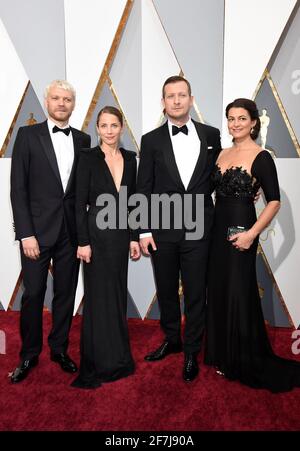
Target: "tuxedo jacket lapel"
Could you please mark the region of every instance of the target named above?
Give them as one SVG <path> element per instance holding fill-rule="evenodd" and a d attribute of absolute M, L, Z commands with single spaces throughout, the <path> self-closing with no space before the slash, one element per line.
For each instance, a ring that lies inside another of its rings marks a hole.
<path fill-rule="evenodd" d="M 42 145 L 44 151 L 47 157 L 55 175 L 62 188 L 63 189 L 61 180 L 59 170 L 55 153 L 51 138 L 49 132 L 47 121 L 46 121 L 42 123 L 42 128 L 40 136 L 40 138 Z"/>
<path fill-rule="evenodd" d="M 192 190 L 194 186 L 197 182 L 201 176 L 206 166 L 207 160 L 207 142 L 205 134 L 202 129 L 201 124 L 192 120 L 194 124 L 201 143 L 200 153 L 194 170 L 188 186 L 187 190 Z"/>
<path fill-rule="evenodd" d="M 171 176 L 176 184 L 180 189 L 185 191 L 185 188 L 181 179 L 179 171 L 177 166 L 176 161 L 170 136 L 167 122 L 161 127 L 162 138 L 161 145 L 163 149 L 164 158 L 165 160 L 166 166 Z"/>

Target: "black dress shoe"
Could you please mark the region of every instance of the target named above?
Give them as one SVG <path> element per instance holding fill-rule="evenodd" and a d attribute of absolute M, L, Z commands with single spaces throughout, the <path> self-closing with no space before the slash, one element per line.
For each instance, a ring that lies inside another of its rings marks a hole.
<path fill-rule="evenodd" d="M 77 367 L 74 361 L 65 353 L 60 353 L 56 354 L 51 352 L 51 360 L 58 363 L 61 367 L 63 371 L 70 373 L 74 373 L 77 372 Z"/>
<path fill-rule="evenodd" d="M 183 372 L 183 379 L 186 381 L 193 381 L 197 376 L 199 372 L 199 369 L 197 359 L 197 354 L 195 353 L 185 353 L 185 358 Z"/>
<path fill-rule="evenodd" d="M 38 356 L 37 356 L 30 359 L 24 360 L 14 371 L 11 376 L 11 381 L 12 383 L 16 383 L 20 382 L 25 379 L 28 375 L 31 369 L 37 365 L 38 363 Z"/>
<path fill-rule="evenodd" d="M 167 341 L 165 341 L 160 347 L 153 352 L 147 355 L 143 358 L 147 361 L 155 361 L 160 360 L 173 353 L 178 353 L 182 351 L 182 345 L 181 343 L 177 344 L 174 344 Z"/>

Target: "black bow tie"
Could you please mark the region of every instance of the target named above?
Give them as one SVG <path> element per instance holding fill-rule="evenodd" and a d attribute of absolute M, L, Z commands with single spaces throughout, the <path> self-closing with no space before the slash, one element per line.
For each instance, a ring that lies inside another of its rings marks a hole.
<path fill-rule="evenodd" d="M 58 132 L 62 132 L 67 136 L 68 136 L 70 132 L 70 128 L 60 128 L 55 125 L 52 130 L 54 134 L 55 133 Z"/>
<path fill-rule="evenodd" d="M 180 132 L 184 133 L 184 134 L 188 135 L 188 130 L 187 125 L 183 125 L 182 127 L 178 127 L 174 125 L 172 125 L 172 136 L 176 135 Z"/>

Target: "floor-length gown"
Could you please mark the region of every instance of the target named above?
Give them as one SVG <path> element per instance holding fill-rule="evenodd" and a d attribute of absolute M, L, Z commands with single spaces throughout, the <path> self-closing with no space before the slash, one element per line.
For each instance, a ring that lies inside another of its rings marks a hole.
<path fill-rule="evenodd" d="M 104 153 L 97 147 L 93 149 L 82 151 L 77 170 L 77 181 L 76 202 L 78 239 L 80 246 L 90 244 L 92 251 L 91 263 L 84 263 L 84 300 L 81 339 L 81 358 L 79 376 L 73 381 L 72 386 L 82 388 L 96 388 L 103 382 L 113 381 L 134 373 L 134 363 L 130 348 L 126 315 L 127 307 L 127 280 L 130 234 L 130 230 L 118 228 L 120 194 L 117 190 L 113 178 L 106 162 Z M 96 218 L 101 209 L 98 198 L 100 194 L 111 195 L 116 202 L 116 229 L 100 230 L 96 223 Z M 136 158 L 133 152 L 121 149 L 124 165 L 121 188 L 127 188 L 127 198 L 135 192 L 136 174 Z M 123 212 L 127 221 L 126 197 Z M 85 208 L 89 204 L 89 211 Z"/>
<path fill-rule="evenodd" d="M 266 331 L 256 277 L 256 256 L 258 237 L 247 251 L 238 251 L 227 239 L 228 227 L 237 226 L 251 227 L 256 221 L 254 197 L 258 189 L 262 187 L 267 202 L 280 199 L 276 168 L 271 156 L 267 151 L 262 151 L 256 156 L 251 169 L 251 175 L 241 167 L 232 167 L 222 173 L 217 164 L 212 177 L 216 192 L 215 221 L 213 231 L 208 274 L 207 323 L 207 331 L 205 353 L 205 363 L 215 367 L 231 380 L 238 380 L 251 387 L 268 389 L 273 392 L 289 391 L 294 387 L 300 387 L 300 362 L 281 358 L 273 353 Z"/>

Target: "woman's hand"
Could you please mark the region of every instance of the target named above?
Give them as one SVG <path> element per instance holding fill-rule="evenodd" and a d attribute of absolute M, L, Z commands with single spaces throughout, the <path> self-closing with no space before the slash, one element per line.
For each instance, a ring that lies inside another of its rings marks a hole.
<path fill-rule="evenodd" d="M 256 204 L 260 198 L 261 196 L 261 190 L 259 189 L 256 194 L 254 199 L 254 203 Z"/>
<path fill-rule="evenodd" d="M 145 256 L 150 256 L 150 253 L 148 247 L 151 246 L 153 251 L 156 251 L 157 249 L 155 242 L 152 236 L 147 237 L 141 238 L 140 239 L 139 244 L 140 242 L 140 247 L 142 251 Z"/>
<path fill-rule="evenodd" d="M 78 246 L 77 253 L 77 258 L 87 263 L 90 263 L 91 259 L 92 252 L 90 244 L 85 246 Z"/>
<path fill-rule="evenodd" d="M 229 240 L 232 244 L 237 250 L 242 251 L 246 250 L 250 248 L 253 242 L 256 237 L 254 233 L 250 230 L 248 230 L 248 231 L 235 234 L 230 237 Z"/>
<path fill-rule="evenodd" d="M 130 244 L 130 258 L 133 260 L 135 260 L 139 259 L 141 254 L 140 249 L 139 243 L 135 241 L 131 241 Z"/>

